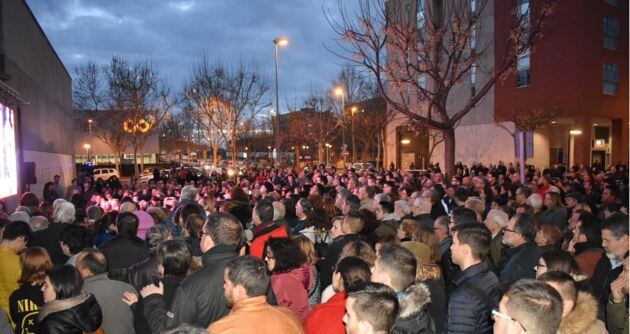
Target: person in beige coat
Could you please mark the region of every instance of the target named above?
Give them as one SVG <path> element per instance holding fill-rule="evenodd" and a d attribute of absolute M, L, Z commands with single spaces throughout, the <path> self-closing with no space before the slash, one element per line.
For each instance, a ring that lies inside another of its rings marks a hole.
<path fill-rule="evenodd" d="M 562 298 L 563 302 L 563 308 L 562 319 L 557 334 L 607 334 L 605 323 L 597 318 L 598 304 L 594 297 L 590 293 L 584 292 L 578 292 L 575 282 L 571 276 L 563 272 L 555 271 L 550 271 L 540 276 L 538 279 L 544 281 L 558 291 Z"/>

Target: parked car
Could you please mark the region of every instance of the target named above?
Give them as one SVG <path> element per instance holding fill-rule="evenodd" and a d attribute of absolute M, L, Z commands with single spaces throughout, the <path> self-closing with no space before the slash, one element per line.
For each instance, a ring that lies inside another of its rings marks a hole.
<path fill-rule="evenodd" d="M 96 180 L 100 178 L 104 180 L 108 180 L 110 177 L 115 176 L 119 178 L 120 178 L 120 176 L 118 170 L 114 168 L 95 168 L 93 171 L 93 179 Z"/>
<path fill-rule="evenodd" d="M 375 169 L 375 165 L 369 162 L 365 163 L 361 162 L 357 162 L 352 165 L 352 168 L 356 169 L 354 170 L 363 169 Z"/>

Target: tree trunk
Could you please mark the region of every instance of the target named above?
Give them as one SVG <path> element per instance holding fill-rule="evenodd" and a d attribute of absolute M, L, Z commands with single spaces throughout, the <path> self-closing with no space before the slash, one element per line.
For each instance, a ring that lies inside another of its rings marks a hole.
<path fill-rule="evenodd" d="M 138 148 L 134 147 L 133 157 L 134 162 L 134 166 L 133 171 L 134 169 L 133 175 L 136 176 L 138 175 L 138 166 L 137 153 L 137 149 Z"/>
<path fill-rule="evenodd" d="M 215 167 L 218 165 L 218 145 L 216 143 L 212 143 L 214 144 L 211 144 L 213 151 L 213 163 Z"/>
<path fill-rule="evenodd" d="M 140 161 L 140 172 L 142 173 L 144 170 L 144 156 L 142 148 L 140 151 L 141 160 Z"/>
<path fill-rule="evenodd" d="M 321 141 L 319 141 L 317 145 L 318 157 L 319 164 L 324 163 L 326 159 L 325 160 L 324 153 L 325 155 L 324 143 Z"/>
<path fill-rule="evenodd" d="M 452 127 L 451 129 L 446 129 L 442 130 L 442 134 L 444 139 L 444 145 L 445 149 L 444 154 L 444 164 L 443 171 L 450 175 L 454 175 L 455 161 L 455 131 Z"/>
<path fill-rule="evenodd" d="M 300 155 L 300 147 L 301 146 L 297 145 L 295 147 L 295 164 L 299 169 L 300 167 L 300 160 L 301 162 Z"/>

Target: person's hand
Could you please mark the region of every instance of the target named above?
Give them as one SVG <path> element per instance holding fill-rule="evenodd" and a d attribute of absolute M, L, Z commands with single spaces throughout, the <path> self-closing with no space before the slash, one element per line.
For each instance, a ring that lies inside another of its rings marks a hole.
<path fill-rule="evenodd" d="M 138 296 L 135 294 L 131 292 L 124 292 L 123 294 L 122 301 L 126 303 L 127 305 L 131 306 L 136 303 L 138 302 Z"/>
<path fill-rule="evenodd" d="M 164 287 L 162 282 L 160 280 L 159 285 L 160 286 L 155 286 L 154 284 L 150 284 L 146 286 L 141 289 L 140 293 L 143 298 L 145 298 L 150 295 L 155 294 L 163 295 Z"/>
<path fill-rule="evenodd" d="M 612 282 L 610 286 L 611 292 L 611 298 L 614 303 L 618 303 L 622 302 L 624 297 L 628 290 L 628 280 L 627 276 L 622 274 L 617 279 Z"/>

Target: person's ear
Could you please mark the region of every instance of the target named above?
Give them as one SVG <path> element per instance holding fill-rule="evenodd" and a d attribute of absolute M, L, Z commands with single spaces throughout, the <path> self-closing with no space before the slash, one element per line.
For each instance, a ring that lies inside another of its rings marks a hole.
<path fill-rule="evenodd" d="M 372 333 L 372 326 L 369 322 L 365 320 L 361 320 L 358 324 L 359 333 L 363 334 L 366 333 Z"/>
<path fill-rule="evenodd" d="M 575 306 L 575 303 L 571 300 L 567 300 L 563 301 L 563 309 L 562 316 L 563 318 L 567 316 L 573 310 Z"/>

